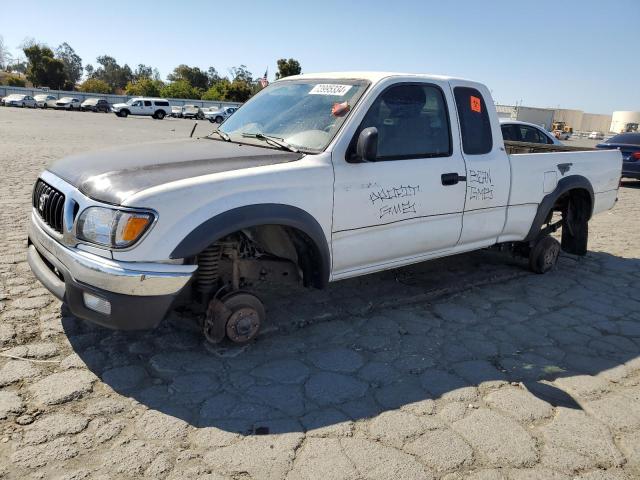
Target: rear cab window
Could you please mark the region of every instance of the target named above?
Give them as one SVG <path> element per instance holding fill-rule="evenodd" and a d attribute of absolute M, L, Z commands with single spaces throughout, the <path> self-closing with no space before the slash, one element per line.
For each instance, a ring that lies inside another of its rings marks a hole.
<path fill-rule="evenodd" d="M 479 155 L 489 153 L 493 147 L 493 141 L 490 120 L 484 99 L 481 93 L 476 89 L 469 87 L 454 87 L 454 95 L 460 124 L 463 148 L 463 152 L 468 155 Z"/>

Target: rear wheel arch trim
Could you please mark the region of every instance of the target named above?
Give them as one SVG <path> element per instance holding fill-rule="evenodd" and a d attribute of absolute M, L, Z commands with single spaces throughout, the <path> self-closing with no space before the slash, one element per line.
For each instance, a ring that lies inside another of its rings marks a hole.
<path fill-rule="evenodd" d="M 269 203 L 243 206 L 224 212 L 209 219 L 198 226 L 185 236 L 170 254 L 171 259 L 187 258 L 195 256 L 216 241 L 242 229 L 264 225 L 278 225 L 295 229 L 305 234 L 312 242 L 318 258 L 317 272 L 309 282 L 318 288 L 325 288 L 329 281 L 331 260 L 329 246 L 325 233 L 316 219 L 307 212 L 297 207 L 284 204 L 276 204 Z"/>
<path fill-rule="evenodd" d="M 584 190 L 588 192 L 590 199 L 590 208 L 587 219 L 591 218 L 593 212 L 595 201 L 595 196 L 592 185 L 586 177 L 579 175 L 570 175 L 561 179 L 554 190 L 548 194 L 544 196 L 539 205 L 531 227 L 524 241 L 530 242 L 535 240 L 543 225 L 549 213 L 553 208 L 557 200 L 566 193 L 572 190 Z"/>

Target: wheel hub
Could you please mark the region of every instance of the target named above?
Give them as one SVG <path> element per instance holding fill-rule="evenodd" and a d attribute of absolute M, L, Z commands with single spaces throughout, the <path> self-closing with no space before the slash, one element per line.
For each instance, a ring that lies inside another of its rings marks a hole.
<path fill-rule="evenodd" d="M 232 313 L 227 322 L 226 329 L 226 333 L 230 340 L 237 343 L 247 342 L 253 338 L 258 332 L 260 325 L 260 320 L 258 312 L 252 308 L 248 307 L 244 307 L 239 309 Z"/>

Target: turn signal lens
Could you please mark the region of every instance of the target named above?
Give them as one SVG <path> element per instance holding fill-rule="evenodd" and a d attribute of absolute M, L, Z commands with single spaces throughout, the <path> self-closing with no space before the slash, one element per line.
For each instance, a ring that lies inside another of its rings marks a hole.
<path fill-rule="evenodd" d="M 118 247 L 125 247 L 133 243 L 139 239 L 149 226 L 153 218 L 150 214 L 144 213 L 122 212 L 119 217 L 115 233 L 115 245 Z"/>
<path fill-rule="evenodd" d="M 136 240 L 142 233 L 145 229 L 149 223 L 149 218 L 133 217 L 127 220 L 125 225 L 123 229 L 122 238 L 123 241 L 130 242 Z"/>

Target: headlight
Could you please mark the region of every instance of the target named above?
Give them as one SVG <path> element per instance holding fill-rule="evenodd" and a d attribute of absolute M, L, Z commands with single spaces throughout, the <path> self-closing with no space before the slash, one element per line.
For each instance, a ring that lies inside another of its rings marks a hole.
<path fill-rule="evenodd" d="M 99 207 L 89 207 L 82 212 L 77 223 L 77 238 L 92 243 L 113 248 L 125 248 L 135 243 L 148 229 L 155 219 L 153 214 L 146 212 L 125 211 Z"/>

